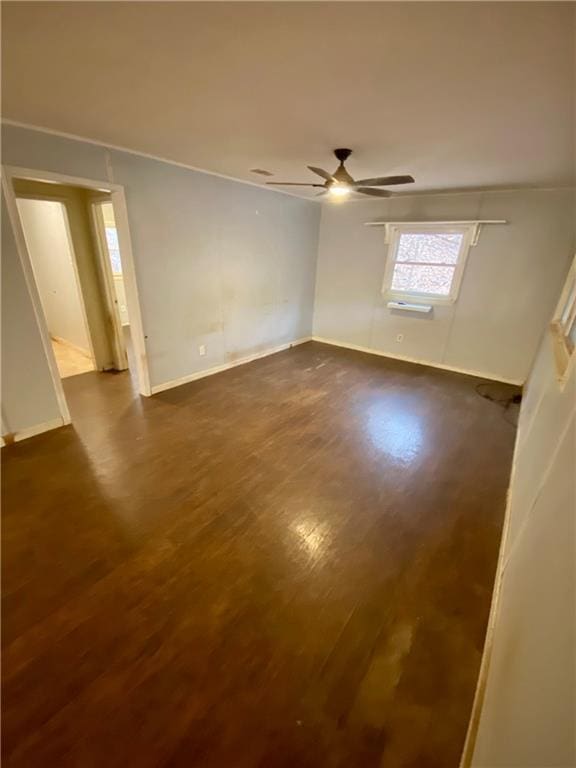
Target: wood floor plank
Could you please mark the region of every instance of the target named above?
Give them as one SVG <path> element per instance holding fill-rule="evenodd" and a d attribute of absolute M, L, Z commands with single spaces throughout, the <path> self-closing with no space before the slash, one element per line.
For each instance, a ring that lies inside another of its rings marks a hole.
<path fill-rule="evenodd" d="M 515 431 L 498 405 L 479 398 L 473 378 L 311 343 L 147 399 L 140 399 L 128 374 L 87 373 L 64 381 L 74 425 L 3 449 L 3 754 L 5 766 L 151 766 L 290 766 L 388 768 L 456 768 L 464 739 L 483 644 L 501 530 Z"/>

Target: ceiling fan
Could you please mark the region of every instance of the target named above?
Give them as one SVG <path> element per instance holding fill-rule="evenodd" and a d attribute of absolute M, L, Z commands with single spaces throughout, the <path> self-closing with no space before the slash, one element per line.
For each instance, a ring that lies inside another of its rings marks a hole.
<path fill-rule="evenodd" d="M 366 195 L 377 197 L 389 197 L 391 192 L 374 187 L 378 187 L 414 183 L 414 178 L 408 175 L 368 178 L 355 181 L 345 168 L 344 163 L 351 154 L 352 150 L 345 148 L 334 149 L 334 153 L 340 164 L 334 173 L 330 173 L 321 168 L 308 166 L 309 170 L 324 179 L 324 183 L 298 182 L 265 182 L 269 185 L 286 186 L 303 186 L 321 188 L 319 195 L 329 194 L 334 197 L 346 197 L 352 192 L 357 192 Z"/>

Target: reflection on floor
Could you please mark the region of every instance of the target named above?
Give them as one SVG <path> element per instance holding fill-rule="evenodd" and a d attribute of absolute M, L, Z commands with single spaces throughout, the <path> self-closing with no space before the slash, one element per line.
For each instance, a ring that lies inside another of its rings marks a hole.
<path fill-rule="evenodd" d="M 501 407 L 478 396 L 480 379 L 311 343 L 148 398 L 139 397 L 129 373 L 76 375 L 63 382 L 73 424 L 2 449 L 3 468 L 3 768 L 103 766 L 153 768 L 452 768 L 458 765 L 472 705 L 491 598 L 515 434 Z"/>
<path fill-rule="evenodd" d="M 57 340 L 53 338 L 52 345 L 56 359 L 60 376 L 64 378 L 92 371 L 95 369 L 94 363 L 90 357 L 71 345 L 62 340 Z"/>

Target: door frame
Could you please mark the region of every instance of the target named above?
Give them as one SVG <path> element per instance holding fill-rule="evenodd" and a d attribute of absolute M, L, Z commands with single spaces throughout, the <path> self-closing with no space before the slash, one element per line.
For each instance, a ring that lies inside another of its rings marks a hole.
<path fill-rule="evenodd" d="M 50 371 L 62 418 L 65 424 L 72 423 L 38 291 L 18 211 L 13 183 L 13 179 L 24 179 L 51 182 L 109 193 L 111 197 L 118 234 L 122 262 L 127 304 L 130 320 L 130 328 L 136 363 L 136 372 L 140 394 L 147 397 L 152 395 L 151 388 L 140 302 L 131 241 L 125 191 L 123 186 L 105 181 L 72 176 L 48 171 L 2 165 L 2 187 L 4 192 L 10 223 L 14 233 L 17 249 Z"/>
<path fill-rule="evenodd" d="M 114 356 L 119 370 L 126 370 L 129 366 L 124 341 L 123 330 L 117 301 L 113 275 L 107 245 L 105 239 L 103 215 L 99 207 L 105 203 L 111 203 L 111 200 L 94 200 L 90 202 L 90 216 L 96 247 L 97 254 L 100 264 L 100 271 L 104 279 L 103 281 L 108 305 L 112 321 Z M 122 259 L 122 251 L 120 247 L 120 256 L 122 264 L 122 269 L 124 272 L 124 265 Z"/>

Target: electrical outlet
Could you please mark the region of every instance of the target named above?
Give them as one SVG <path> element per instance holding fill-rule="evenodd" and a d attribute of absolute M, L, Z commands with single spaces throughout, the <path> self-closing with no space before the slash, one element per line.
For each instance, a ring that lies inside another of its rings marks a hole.
<path fill-rule="evenodd" d="M 200 356 L 205 356 L 206 354 L 206 346 L 204 345 L 199 345 L 198 350 Z"/>
<path fill-rule="evenodd" d="M 397 334 L 396 338 L 396 342 L 398 343 L 402 343 L 404 336 L 403 334 Z"/>

